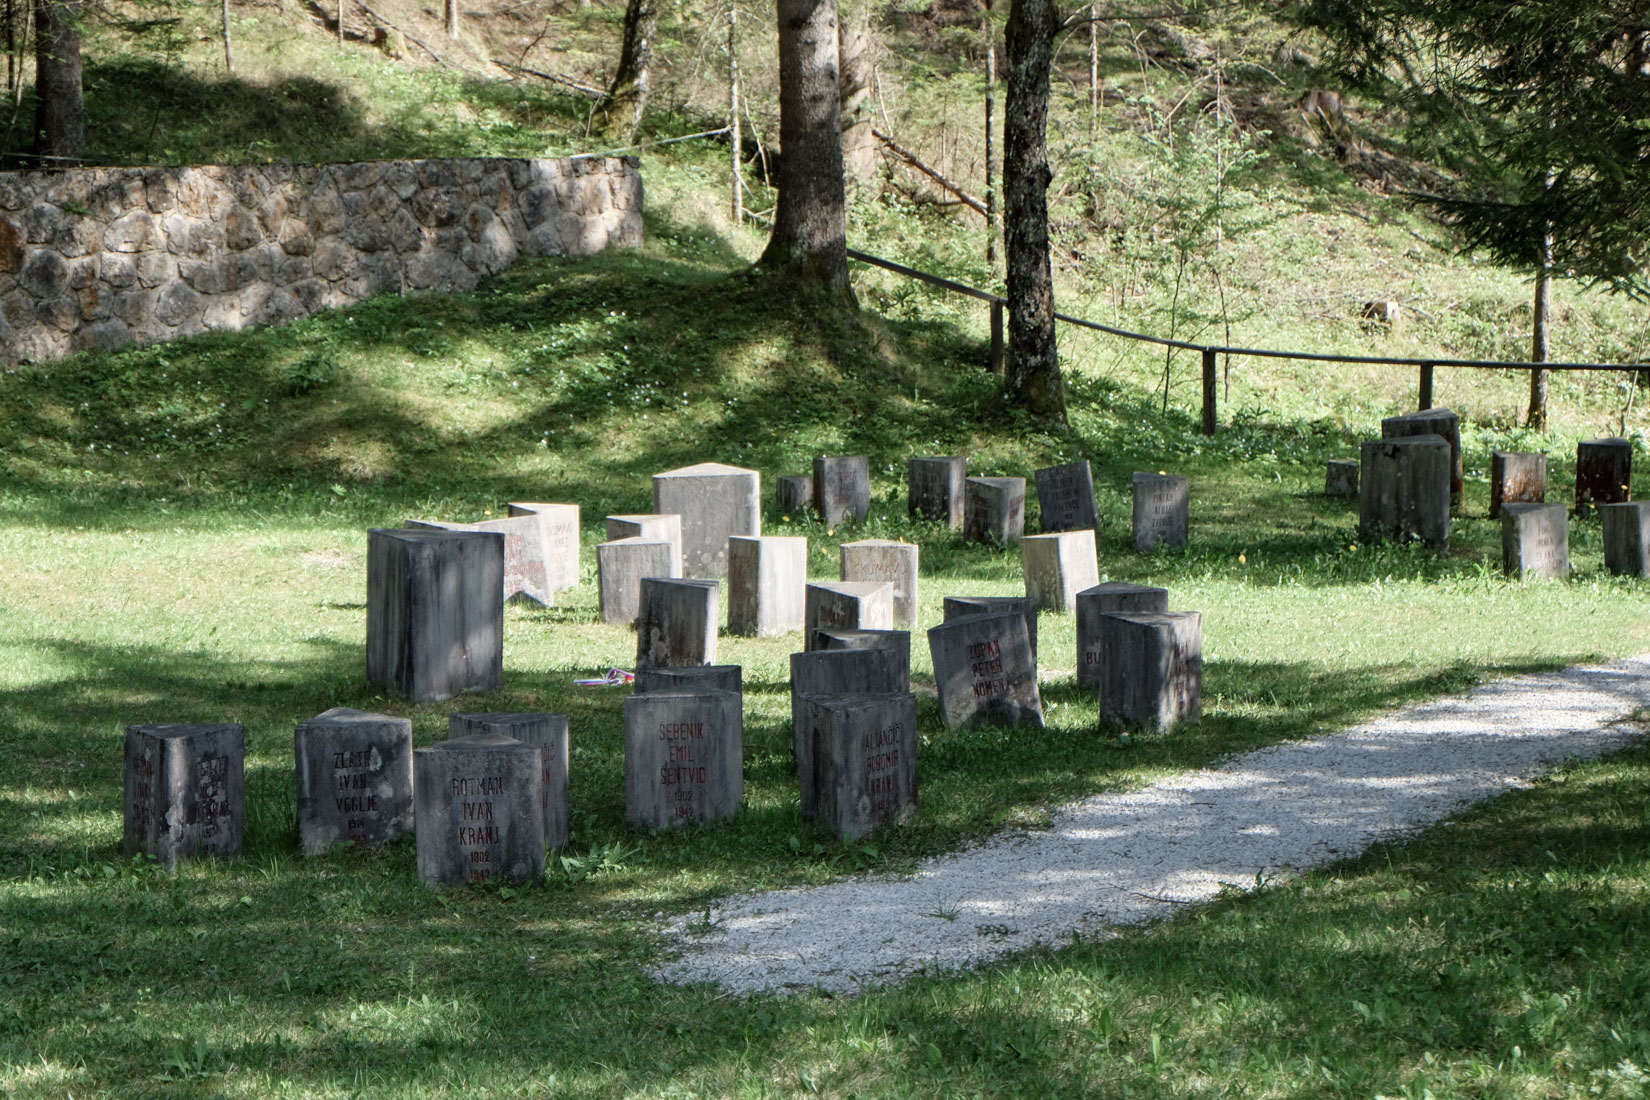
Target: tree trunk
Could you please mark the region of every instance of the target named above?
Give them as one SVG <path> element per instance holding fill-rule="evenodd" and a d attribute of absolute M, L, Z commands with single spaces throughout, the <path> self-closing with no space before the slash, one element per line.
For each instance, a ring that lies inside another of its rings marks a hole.
<path fill-rule="evenodd" d="M 449 39 L 457 39 L 459 35 L 459 13 L 458 0 L 445 0 L 445 15 L 446 33 Z"/>
<path fill-rule="evenodd" d="M 627 144 L 635 140 L 651 90 L 651 64 L 660 11 L 659 0 L 627 0 L 620 60 L 606 99 L 597 109 L 594 126 L 611 140 Z"/>
<path fill-rule="evenodd" d="M 1006 99 L 1004 157 L 1006 285 L 1009 315 L 1009 359 L 1005 383 L 1009 393 L 1037 418 L 1056 425 L 1067 422 L 1056 342 L 1046 195 L 1052 177 L 1047 162 L 1046 135 L 1053 39 L 1058 22 L 1051 0 L 1012 0 L 1006 31 Z"/>
<path fill-rule="evenodd" d="M 45 159 L 46 167 L 62 167 L 79 162 L 84 154 L 84 120 L 79 17 L 81 10 L 78 0 L 35 0 L 37 104 L 34 149 L 36 155 Z"/>
<path fill-rule="evenodd" d="M 840 105 L 844 163 L 847 177 L 857 182 L 869 180 L 876 171 L 877 143 L 872 131 L 873 123 L 868 104 L 872 81 L 872 42 L 868 2 L 859 0 L 843 27 L 839 48 L 840 70 Z"/>
<path fill-rule="evenodd" d="M 986 220 L 987 226 L 986 259 L 995 275 L 997 261 L 997 208 L 994 172 L 994 122 L 997 73 L 995 42 L 995 23 L 992 16 L 993 0 L 985 0 L 985 17 L 983 21 L 986 37 L 985 49 L 986 79 L 984 102 L 984 155 Z"/>
<path fill-rule="evenodd" d="M 740 85 L 737 46 L 737 4 L 730 4 L 727 16 L 728 22 L 729 135 L 730 139 L 730 214 L 734 225 L 742 225 L 744 217 L 742 171 L 742 130 L 740 120 Z"/>
<path fill-rule="evenodd" d="M 1549 359 L 1549 319 L 1551 304 L 1551 259 L 1552 239 L 1549 235 L 1543 242 L 1542 262 L 1536 274 L 1533 308 L 1531 363 L 1546 363 Z M 1527 427 L 1540 430 L 1546 428 L 1549 370 L 1534 367 L 1531 371 Z"/>
<path fill-rule="evenodd" d="M 222 0 L 221 6 L 223 39 L 226 68 L 226 74 L 233 75 L 234 71 L 234 64 L 230 16 L 230 7 L 229 0 Z"/>
<path fill-rule="evenodd" d="M 835 0 L 777 0 L 778 24 L 781 153 L 777 174 L 778 198 L 771 237 L 757 266 L 763 270 L 812 283 L 856 308 L 847 268 L 845 192 L 838 87 L 838 50 Z"/>

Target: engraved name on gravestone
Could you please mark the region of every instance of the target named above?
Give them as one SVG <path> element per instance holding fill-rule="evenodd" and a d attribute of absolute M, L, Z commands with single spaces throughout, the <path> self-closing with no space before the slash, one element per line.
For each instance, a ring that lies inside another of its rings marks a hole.
<path fill-rule="evenodd" d="M 680 549 L 667 540 L 635 537 L 601 543 L 596 547 L 600 617 L 604 623 L 634 625 L 640 612 L 642 579 L 648 577 L 680 578 Z"/>
<path fill-rule="evenodd" d="M 760 474 L 756 471 L 718 463 L 705 463 L 653 475 L 654 512 L 682 516 L 683 577 L 719 580 L 727 575 L 727 540 L 732 535 L 761 535 Z"/>
<path fill-rule="evenodd" d="M 1459 427 L 1459 416 L 1450 409 L 1439 407 L 1382 419 L 1382 438 L 1391 439 L 1412 436 L 1436 435 L 1446 440 L 1450 446 L 1448 492 L 1453 503 L 1460 503 L 1464 490 L 1464 469 Z"/>
<path fill-rule="evenodd" d="M 1531 577 L 1563 578 L 1569 574 L 1568 532 L 1568 509 L 1561 502 L 1550 503 L 1510 503 L 1503 505 L 1501 513 L 1503 570 L 1506 574 L 1522 578 Z"/>
<path fill-rule="evenodd" d="M 1586 514 L 1601 504 L 1631 501 L 1631 468 L 1632 444 L 1628 439 L 1611 437 L 1578 442 L 1575 476 L 1576 492 L 1576 511 L 1578 515 Z"/>
<path fill-rule="evenodd" d="M 807 538 L 798 536 L 731 536 L 728 544 L 729 580 L 728 631 L 733 634 L 766 637 L 802 630 L 804 624 L 807 559 Z"/>
<path fill-rule="evenodd" d="M 828 526 L 848 520 L 863 522 L 868 516 L 870 504 L 869 467 L 867 456 L 835 456 L 814 458 L 813 489 L 813 503 Z"/>
<path fill-rule="evenodd" d="M 919 591 L 919 547 L 913 543 L 881 539 L 869 539 L 841 544 L 840 579 L 846 582 L 885 582 L 893 587 L 893 623 L 900 626 L 912 626 L 916 620 Z"/>
<path fill-rule="evenodd" d="M 1163 612 L 1168 610 L 1168 592 L 1166 588 L 1122 582 L 1105 582 L 1078 593 L 1076 605 L 1076 626 L 1078 659 L 1077 678 L 1080 687 L 1099 689 L 1106 662 L 1101 617 L 1108 613 Z"/>
<path fill-rule="evenodd" d="M 449 740 L 482 735 L 496 735 L 516 740 L 539 750 L 541 763 L 541 799 L 545 846 L 554 851 L 567 847 L 569 832 L 568 781 L 569 769 L 569 734 L 568 717 L 564 714 L 483 712 L 479 713 L 454 713 L 449 716 Z"/>
<path fill-rule="evenodd" d="M 393 689 L 415 702 L 438 701 L 462 692 L 493 689 L 502 681 L 502 584 L 504 535 L 495 532 L 374 529 L 368 531 L 367 624 L 367 679 Z"/>
<path fill-rule="evenodd" d="M 226 856 L 240 852 L 244 827 L 244 727 L 238 724 L 129 725 L 125 728 L 123 821 L 124 849 L 127 855 L 148 854 L 168 869 L 199 855 Z"/>
<path fill-rule="evenodd" d="M 625 811 L 627 823 L 636 828 L 664 829 L 733 818 L 743 800 L 742 755 L 742 703 L 740 695 L 719 691 L 635 693 L 624 700 L 625 738 Z"/>
<path fill-rule="evenodd" d="M 1605 566 L 1612 574 L 1638 576 L 1650 575 L 1650 502 L 1623 502 L 1598 506 L 1602 526 Z"/>
<path fill-rule="evenodd" d="M 970 477 L 965 481 L 964 500 L 964 536 L 969 541 L 1001 545 L 1019 541 L 1024 530 L 1025 479 L 1010 477 Z"/>
<path fill-rule="evenodd" d="M 551 592 L 566 590 L 578 586 L 580 579 L 581 515 L 579 505 L 555 503 L 511 502 L 508 506 L 509 514 L 514 517 L 532 516 L 538 519 L 546 579 Z"/>
<path fill-rule="evenodd" d="M 909 692 L 909 658 L 898 649 L 825 649 L 793 654 L 790 658 L 791 711 L 793 734 L 793 753 L 797 766 L 801 811 L 804 820 L 811 820 L 814 806 L 812 728 L 803 719 L 802 699 L 812 695 L 883 695 Z"/>
<path fill-rule="evenodd" d="M 1450 526 L 1449 443 L 1436 434 L 1365 441 L 1361 444 L 1360 529 L 1367 539 L 1417 539 L 1440 549 L 1448 544 Z"/>
<path fill-rule="evenodd" d="M 638 668 L 714 664 L 716 658 L 720 592 L 717 581 L 648 577 L 641 580 L 640 608 L 637 621 L 638 645 L 636 664 Z"/>
<path fill-rule="evenodd" d="M 417 519 L 405 521 L 405 528 L 414 530 L 495 531 L 504 535 L 504 555 L 502 596 L 505 601 L 518 600 L 549 606 L 553 600 L 553 593 L 548 581 L 542 524 L 537 516 L 518 516 L 508 518 L 468 523 L 453 523 Z"/>
<path fill-rule="evenodd" d="M 1545 498 L 1547 463 L 1546 454 L 1496 451 L 1492 451 L 1491 492 L 1489 514 L 1490 518 L 1498 518 L 1505 503 L 1542 503 Z"/>
<path fill-rule="evenodd" d="M 1009 725 L 1024 722 L 1044 723 L 1036 667 L 1022 614 L 1010 613 L 959 616 L 930 629 L 928 635 L 936 683 L 946 726 L 954 730 L 980 720 Z"/>
<path fill-rule="evenodd" d="M 908 693 L 888 695 L 841 694 L 805 696 L 801 702 L 801 722 L 808 727 L 813 804 L 803 814 L 805 820 L 814 820 L 846 840 L 857 840 L 876 830 L 904 822 L 915 814 L 917 803 L 917 743 L 915 695 Z"/>
<path fill-rule="evenodd" d="M 298 826 L 301 852 L 306 856 L 324 855 L 341 841 L 364 847 L 381 847 L 411 832 L 414 826 L 412 725 L 411 720 L 336 706 L 296 726 L 294 738 Z"/>
<path fill-rule="evenodd" d="M 908 515 L 945 523 L 952 530 L 960 529 L 964 522 L 964 504 L 967 458 L 962 456 L 938 456 L 934 457 L 914 457 L 908 460 Z"/>
<path fill-rule="evenodd" d="M 942 605 L 942 622 L 967 615 L 990 614 L 1014 612 L 1022 615 L 1025 621 L 1033 659 L 1038 657 L 1038 609 L 1035 601 L 1028 597 L 987 597 L 949 596 L 944 598 Z"/>
<path fill-rule="evenodd" d="M 813 582 L 805 586 L 804 650 L 819 648 L 815 632 L 819 629 L 891 629 L 893 625 L 893 586 L 884 582 Z"/>
<path fill-rule="evenodd" d="M 539 748 L 496 733 L 479 733 L 414 750 L 417 856 L 418 875 L 426 885 L 463 885 L 501 879 L 517 884 L 541 877 L 546 866 L 542 754 Z"/>
<path fill-rule="evenodd" d="M 1087 459 L 1082 461 L 1038 469 L 1033 473 L 1041 513 L 1040 525 L 1043 533 L 1090 529 L 1099 537 L 1100 521 L 1095 502 L 1091 467 Z"/>
<path fill-rule="evenodd" d="M 1189 477 L 1135 472 L 1132 478 L 1133 507 L 1132 512 L 1133 545 L 1138 552 L 1148 552 L 1160 545 L 1176 548 L 1186 548 L 1189 540 Z"/>
<path fill-rule="evenodd" d="M 1201 717 L 1202 640 L 1200 612 L 1124 612 L 1104 614 L 1101 618 L 1102 645 L 1105 656 L 1100 691 L 1101 725 L 1154 727 L 1161 730 Z"/>
<path fill-rule="evenodd" d="M 670 542 L 673 548 L 671 572 L 656 575 L 682 577 L 682 518 L 678 515 L 631 514 L 608 515 L 605 520 L 605 539 L 610 542 L 631 538 L 660 539 Z"/>
<path fill-rule="evenodd" d="M 1355 460 L 1338 459 L 1327 461 L 1325 490 L 1326 496 L 1341 498 L 1354 498 L 1358 496 L 1359 488 L 1359 462 Z"/>
<path fill-rule="evenodd" d="M 1075 612 L 1077 593 L 1099 583 L 1095 535 L 1093 531 L 1082 530 L 1027 536 L 1021 542 L 1024 581 L 1027 595 L 1039 609 L 1064 614 Z"/>

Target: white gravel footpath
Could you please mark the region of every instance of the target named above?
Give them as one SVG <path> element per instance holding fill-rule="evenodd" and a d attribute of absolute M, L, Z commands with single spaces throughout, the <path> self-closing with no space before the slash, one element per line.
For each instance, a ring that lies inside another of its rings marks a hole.
<path fill-rule="evenodd" d="M 736 993 L 817 988 L 843 994 L 926 970 L 964 968 L 1037 943 L 1068 944 L 1076 930 L 1089 937 L 1165 915 L 1175 903 L 1208 900 L 1223 888 L 1356 855 L 1372 844 L 1421 828 L 1572 758 L 1591 758 L 1625 746 L 1642 732 L 1622 721 L 1650 702 L 1650 654 L 1606 665 L 1500 680 L 1458 697 L 1411 706 L 1357 728 L 1236 756 L 1218 768 L 1164 778 L 1135 793 L 1094 796 L 1058 809 L 1047 831 L 1002 834 L 979 846 L 925 862 L 912 878 L 861 877 L 825 885 L 732 897 L 713 907 L 709 922 L 681 920 L 663 930 L 680 956 L 656 968 L 655 978 L 676 983 L 712 981 Z"/>

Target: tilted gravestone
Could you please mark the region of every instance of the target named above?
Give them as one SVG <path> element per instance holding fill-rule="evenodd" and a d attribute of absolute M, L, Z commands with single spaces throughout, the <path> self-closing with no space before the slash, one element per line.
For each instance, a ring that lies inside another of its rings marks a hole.
<path fill-rule="evenodd" d="M 777 479 L 776 504 L 779 513 L 787 519 L 804 514 L 813 508 L 813 476 L 782 476 Z"/>
<path fill-rule="evenodd" d="M 733 634 L 766 637 L 802 630 L 804 622 L 807 563 L 807 538 L 798 536 L 731 536 L 728 543 L 729 583 L 728 631 Z"/>
<path fill-rule="evenodd" d="M 1024 531 L 1025 479 L 1013 477 L 970 477 L 965 481 L 964 500 L 964 536 L 969 541 L 1000 545 L 1005 545 L 1019 541 Z"/>
<path fill-rule="evenodd" d="M 1359 462 L 1355 460 L 1338 459 L 1327 461 L 1325 489 L 1326 496 L 1340 498 L 1356 498 L 1359 492 Z"/>
<path fill-rule="evenodd" d="M 1650 502 L 1624 502 L 1600 505 L 1598 509 L 1602 524 L 1605 566 L 1612 574 L 1638 576 L 1650 575 Z"/>
<path fill-rule="evenodd" d="M 496 532 L 373 529 L 368 531 L 367 622 L 367 679 L 393 689 L 415 702 L 437 701 L 462 692 L 490 690 L 502 682 L 502 585 L 504 536 Z"/>
<path fill-rule="evenodd" d="M 792 654 L 790 660 L 790 684 L 794 758 L 796 762 L 803 819 L 811 819 L 813 804 L 812 753 L 808 727 L 803 720 L 802 700 L 809 695 L 884 695 L 910 692 L 908 658 L 895 649 L 824 650 Z"/>
<path fill-rule="evenodd" d="M 485 712 L 481 713 L 454 713 L 449 716 L 449 740 L 481 735 L 496 735 L 514 739 L 539 750 L 541 762 L 541 797 L 545 847 L 558 851 L 567 847 L 569 836 L 568 780 L 569 774 L 569 726 L 566 714 Z"/>
<path fill-rule="evenodd" d="M 1632 443 L 1627 439 L 1612 437 L 1578 442 L 1575 474 L 1577 515 L 1585 515 L 1601 504 L 1631 501 L 1631 471 Z"/>
<path fill-rule="evenodd" d="M 1010 613 L 971 615 L 950 619 L 928 631 L 934 673 L 945 724 L 954 730 L 978 721 L 1012 724 L 1033 722 L 1041 727 L 1043 720 L 1036 665 L 1022 614 Z"/>
<path fill-rule="evenodd" d="M 123 821 L 124 849 L 127 855 L 148 854 L 169 870 L 198 855 L 225 856 L 240 853 L 244 829 L 244 727 L 237 723 L 214 724 L 130 725 L 125 728 Z"/>
<path fill-rule="evenodd" d="M 1168 590 L 1164 588 L 1123 582 L 1105 582 L 1078 593 L 1076 605 L 1076 628 L 1078 657 L 1077 680 L 1081 687 L 1099 689 L 1107 660 L 1102 629 L 1102 616 L 1109 613 L 1164 612 L 1168 610 Z"/>
<path fill-rule="evenodd" d="M 908 693 L 887 695 L 842 694 L 805 696 L 801 701 L 801 724 L 807 729 L 807 762 L 799 758 L 799 769 L 811 772 L 811 806 L 803 805 L 803 820 L 814 820 L 845 840 L 856 840 L 882 828 L 902 823 L 915 814 L 917 801 L 917 740 L 915 695 Z"/>
<path fill-rule="evenodd" d="M 635 537 L 605 542 L 596 546 L 600 618 L 608 624 L 634 625 L 640 612 L 642 579 L 649 577 L 680 578 L 680 550 L 667 540 Z"/>
<path fill-rule="evenodd" d="M 870 502 L 869 464 L 866 456 L 821 457 L 814 458 L 813 487 L 814 506 L 829 526 L 848 520 L 863 522 L 869 514 Z"/>
<path fill-rule="evenodd" d="M 1021 543 L 1023 573 L 1027 596 L 1039 609 L 1064 614 L 1075 612 L 1077 593 L 1099 583 L 1095 535 L 1093 531 L 1081 530 L 1026 536 Z"/>
<path fill-rule="evenodd" d="M 662 539 L 671 543 L 673 548 L 672 571 L 663 575 L 682 577 L 682 519 L 681 515 L 631 514 L 608 515 L 605 520 L 605 539 L 610 542 L 631 538 L 652 539 Z"/>
<path fill-rule="evenodd" d="M 1035 601 L 1028 597 L 979 597 L 949 596 L 944 598 L 942 606 L 942 621 L 948 622 L 955 618 L 970 615 L 1014 612 L 1022 615 L 1026 622 L 1026 627 L 1033 659 L 1036 660 L 1038 653 L 1038 609 Z"/>
<path fill-rule="evenodd" d="M 643 578 L 637 623 L 638 643 L 636 667 L 643 668 L 715 664 L 719 615 L 719 583 L 715 581 L 665 578 Z"/>
<path fill-rule="evenodd" d="M 1092 530 L 1098 539 L 1101 526 L 1095 501 L 1091 467 L 1087 460 L 1038 469 L 1033 473 L 1040 509 L 1040 527 L 1044 533 L 1080 530 Z"/>
<path fill-rule="evenodd" d="M 761 535 L 760 472 L 718 463 L 705 463 L 653 475 L 654 513 L 681 515 L 683 574 L 686 578 L 719 580 L 727 575 L 727 539 L 735 535 Z"/>
<path fill-rule="evenodd" d="M 940 456 L 936 457 L 914 457 L 908 460 L 908 515 L 944 523 L 953 530 L 960 529 L 964 522 L 964 506 L 967 458 L 962 456 Z"/>
<path fill-rule="evenodd" d="M 1201 612 L 1116 612 L 1101 616 L 1102 649 L 1105 655 L 1100 688 L 1101 725 L 1154 727 L 1164 731 L 1183 721 L 1195 721 L 1201 714 L 1202 645 Z"/>
<path fill-rule="evenodd" d="M 425 520 L 406 520 L 405 528 L 415 530 L 494 531 L 504 534 L 504 557 L 502 595 L 505 602 L 516 600 L 548 606 L 553 602 L 553 592 L 549 584 L 543 542 L 542 524 L 536 516 L 519 516 L 469 523 L 453 523 Z"/>
<path fill-rule="evenodd" d="M 1392 439 L 1415 436 L 1435 435 L 1447 441 L 1450 447 L 1449 464 L 1449 492 L 1452 502 L 1460 504 L 1464 491 L 1464 468 L 1458 415 L 1448 408 L 1432 408 L 1382 419 L 1382 439 Z"/>
<path fill-rule="evenodd" d="M 1184 549 L 1189 543 L 1189 478 L 1183 476 L 1135 472 L 1132 477 L 1132 528 L 1134 549 L 1139 552 L 1148 552 L 1160 545 Z"/>
<path fill-rule="evenodd" d="M 1367 539 L 1416 539 L 1438 548 L 1447 547 L 1450 527 L 1449 443 L 1437 435 L 1427 435 L 1365 441 L 1361 444 L 1360 529 Z"/>
<path fill-rule="evenodd" d="M 337 706 L 298 725 L 295 731 L 295 762 L 300 849 L 306 857 L 327 854 L 336 844 L 346 841 L 358 847 L 381 847 L 411 832 L 414 826 L 412 725 L 410 720 Z"/>
<path fill-rule="evenodd" d="M 1547 464 L 1546 454 L 1496 451 L 1492 451 L 1491 492 L 1489 511 L 1490 518 L 1498 518 L 1505 503 L 1542 503 L 1545 499 Z"/>
<path fill-rule="evenodd" d="M 464 885 L 502 879 L 516 884 L 541 877 L 546 865 L 542 753 L 539 748 L 496 733 L 479 733 L 414 750 L 418 875 L 426 885 Z"/>
<path fill-rule="evenodd" d="M 624 700 L 625 736 L 625 815 L 630 826 L 647 829 L 664 829 L 733 818 L 743 800 L 741 697 L 728 691 L 635 693 Z"/>
<path fill-rule="evenodd" d="M 896 626 L 911 626 L 916 622 L 919 591 L 919 549 L 917 544 L 883 539 L 869 539 L 841 544 L 840 579 L 846 582 L 886 582 L 893 587 L 893 621 Z"/>
<path fill-rule="evenodd" d="M 818 647 L 816 631 L 822 628 L 873 629 L 891 629 L 893 625 L 893 586 L 884 582 L 811 582 L 805 588 L 804 649 L 811 650 Z"/>
<path fill-rule="evenodd" d="M 1501 513 L 1503 570 L 1508 575 L 1522 578 L 1531 576 L 1553 578 L 1567 577 L 1569 572 L 1568 533 L 1568 510 L 1563 503 L 1510 503 L 1503 505 Z"/>
<path fill-rule="evenodd" d="M 636 670 L 632 686 L 634 692 L 690 692 L 708 690 L 726 691 L 742 696 L 742 665 L 699 665 Z"/>
<path fill-rule="evenodd" d="M 534 516 L 539 522 L 547 582 L 552 592 L 575 588 L 580 581 L 581 516 L 579 505 L 555 503 L 511 502 L 508 506 L 510 516 Z"/>

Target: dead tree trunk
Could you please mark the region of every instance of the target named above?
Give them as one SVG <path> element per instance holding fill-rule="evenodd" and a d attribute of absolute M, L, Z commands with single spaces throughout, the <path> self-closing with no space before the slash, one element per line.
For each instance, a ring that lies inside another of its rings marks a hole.
<path fill-rule="evenodd" d="M 840 70 L 840 106 L 845 176 L 857 182 L 869 180 L 876 171 L 877 143 L 872 133 L 872 119 L 868 104 L 872 85 L 873 47 L 868 2 L 859 0 L 843 25 L 839 48 Z"/>
<path fill-rule="evenodd" d="M 34 153 L 50 167 L 61 167 L 78 163 L 84 155 L 84 119 L 81 58 L 80 5 L 76 0 L 35 0 L 37 108 L 35 122 Z"/>
<path fill-rule="evenodd" d="M 744 216 L 742 170 L 742 132 L 740 120 L 740 84 L 737 45 L 737 3 L 732 3 L 728 11 L 728 45 L 730 168 L 730 215 L 735 226 L 743 224 Z"/>
<path fill-rule="evenodd" d="M 1541 262 L 1536 274 L 1533 307 L 1531 363 L 1543 363 L 1549 361 L 1549 320 L 1551 304 L 1551 277 L 1553 237 L 1549 234 L 1543 240 Z M 1550 372 L 1544 368 L 1531 368 L 1527 427 L 1544 430 L 1547 420 L 1548 385 Z"/>
<path fill-rule="evenodd" d="M 626 144 L 634 141 L 650 96 L 652 56 L 660 13 L 659 0 L 628 0 L 619 63 L 605 101 L 598 107 L 593 123 L 607 138 Z"/>

